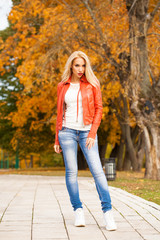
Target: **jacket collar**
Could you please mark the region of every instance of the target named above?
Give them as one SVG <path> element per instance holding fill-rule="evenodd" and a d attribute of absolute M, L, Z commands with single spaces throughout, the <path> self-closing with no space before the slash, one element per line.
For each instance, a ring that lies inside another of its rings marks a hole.
<path fill-rule="evenodd" d="M 83 75 L 80 80 L 83 82 L 88 82 L 85 75 Z"/>
<path fill-rule="evenodd" d="M 85 75 L 83 75 L 80 80 L 80 81 L 84 82 L 88 82 Z M 64 84 L 68 84 L 69 83 L 70 85 L 71 81 L 71 75 L 68 80 L 64 82 Z"/>

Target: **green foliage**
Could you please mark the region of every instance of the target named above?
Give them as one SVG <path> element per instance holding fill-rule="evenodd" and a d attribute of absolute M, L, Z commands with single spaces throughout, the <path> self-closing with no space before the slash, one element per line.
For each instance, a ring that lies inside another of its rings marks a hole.
<path fill-rule="evenodd" d="M 8 67 L 7 65 L 6 68 L 10 68 L 10 73 L 6 72 L 0 79 L 0 137 L 1 147 L 11 151 L 13 150 L 10 144 L 11 140 L 13 137 L 14 133 L 16 130 L 16 128 L 12 126 L 12 122 L 10 119 L 9 115 L 11 112 L 15 112 L 17 110 L 16 103 L 17 100 L 16 93 L 22 91 L 23 87 L 15 76 L 16 70 L 16 66 L 13 65 L 13 66 Z"/>
<path fill-rule="evenodd" d="M 35 163 L 38 165 L 38 163 L 40 167 L 63 167 L 64 165 L 63 159 L 61 154 L 57 154 L 53 152 L 43 152 L 40 157 L 40 162 Z"/>
<path fill-rule="evenodd" d="M 9 27 L 4 30 L 0 31 L 0 39 L 1 37 L 4 42 L 8 37 L 13 35 L 15 33 L 15 29 L 14 31 L 13 28 L 12 29 L 11 24 Z"/>
<path fill-rule="evenodd" d="M 12 0 L 14 6 L 17 5 L 18 5 L 23 1 L 21 0 Z"/>

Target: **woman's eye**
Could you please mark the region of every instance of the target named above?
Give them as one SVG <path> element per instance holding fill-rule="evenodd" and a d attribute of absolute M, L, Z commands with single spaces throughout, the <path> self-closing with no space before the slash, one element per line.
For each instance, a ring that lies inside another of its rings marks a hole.
<path fill-rule="evenodd" d="M 77 65 L 76 63 L 75 67 L 79 67 L 78 63 Z M 82 65 L 82 67 L 85 67 L 85 65 Z"/>

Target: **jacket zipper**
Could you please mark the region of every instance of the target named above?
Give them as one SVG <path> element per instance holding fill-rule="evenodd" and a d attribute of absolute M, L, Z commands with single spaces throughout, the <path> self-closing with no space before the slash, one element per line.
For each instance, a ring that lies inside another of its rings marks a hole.
<path fill-rule="evenodd" d="M 79 88 L 77 96 L 77 117 L 76 122 L 78 122 L 78 118 L 79 106 L 79 98 L 80 88 Z"/>

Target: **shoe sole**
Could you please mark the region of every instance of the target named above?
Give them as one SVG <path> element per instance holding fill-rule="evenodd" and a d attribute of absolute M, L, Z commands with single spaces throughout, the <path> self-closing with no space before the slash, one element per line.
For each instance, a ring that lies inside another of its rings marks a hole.
<path fill-rule="evenodd" d="M 106 228 L 107 231 L 116 231 L 117 229 L 118 228 L 110 229 Z"/>
<path fill-rule="evenodd" d="M 85 227 L 85 225 L 83 224 L 79 224 L 81 225 L 75 225 L 75 227 Z"/>

